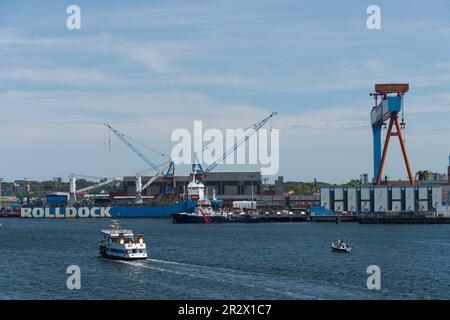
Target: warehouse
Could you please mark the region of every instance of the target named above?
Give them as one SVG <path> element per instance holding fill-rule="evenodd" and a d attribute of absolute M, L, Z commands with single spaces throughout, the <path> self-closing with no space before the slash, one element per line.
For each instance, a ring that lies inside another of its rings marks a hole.
<path fill-rule="evenodd" d="M 260 172 L 211 172 L 202 180 L 207 189 L 208 197 L 212 197 L 214 190 L 218 198 L 222 198 L 224 196 L 228 196 L 236 200 L 249 198 L 253 194 L 258 194 L 262 185 L 262 178 Z M 163 178 L 158 178 L 155 182 L 154 181 L 146 191 L 148 195 L 153 195 L 164 192 L 166 184 Z M 124 186 L 126 195 L 130 196 L 134 196 L 136 192 L 136 176 L 124 177 Z M 189 176 L 175 176 L 176 186 L 176 191 L 179 193 L 183 193 L 184 189 L 192 178 Z M 151 177 L 145 176 L 147 177 L 142 177 L 142 183 L 145 184 Z"/>
<path fill-rule="evenodd" d="M 327 209 L 336 212 L 387 212 L 394 211 L 399 212 L 403 211 L 416 212 L 428 212 L 433 211 L 443 204 L 443 187 L 439 185 L 403 186 L 379 186 L 363 185 L 354 187 L 350 186 L 339 186 L 323 187 L 321 190 L 321 205 Z"/>

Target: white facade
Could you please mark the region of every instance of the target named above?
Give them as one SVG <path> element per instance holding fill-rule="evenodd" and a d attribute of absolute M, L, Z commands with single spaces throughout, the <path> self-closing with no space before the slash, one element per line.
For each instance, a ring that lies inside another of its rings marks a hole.
<path fill-rule="evenodd" d="M 405 210 L 408 211 L 414 211 L 415 209 L 415 204 L 414 187 L 406 187 L 405 190 Z"/>
<path fill-rule="evenodd" d="M 370 212 L 371 208 L 370 203 L 370 201 L 361 201 L 361 211 L 364 212 Z"/>
<path fill-rule="evenodd" d="M 392 200 L 394 201 L 396 200 L 401 201 L 401 187 L 392 187 Z"/>
<path fill-rule="evenodd" d="M 442 186 L 368 186 L 364 185 L 355 187 L 343 186 L 322 187 L 321 192 L 321 205 L 327 209 L 336 212 L 372 212 L 406 211 L 425 212 L 434 212 L 437 207 L 442 206 Z"/>
<path fill-rule="evenodd" d="M 321 193 L 321 206 L 325 207 L 326 209 L 331 210 L 330 205 L 330 189 L 328 188 L 322 188 Z"/>
<path fill-rule="evenodd" d="M 450 206 L 446 205 L 448 206 L 438 206 L 436 211 L 437 215 L 437 216 L 444 217 L 450 217 Z"/>
<path fill-rule="evenodd" d="M 401 201 L 392 201 L 392 211 L 401 211 Z"/>
<path fill-rule="evenodd" d="M 419 200 L 426 200 L 428 197 L 428 188 L 426 187 L 419 187 Z"/>
<path fill-rule="evenodd" d="M 420 200 L 419 202 L 419 206 L 418 211 L 421 212 L 425 212 L 429 211 L 428 202 L 427 200 Z"/>
<path fill-rule="evenodd" d="M 337 201 L 343 201 L 344 199 L 344 189 L 342 187 L 338 187 L 334 189 L 334 200 Z"/>
<path fill-rule="evenodd" d="M 347 202 L 348 204 L 347 211 L 352 212 L 358 211 L 357 210 L 357 198 L 356 189 L 354 188 L 349 188 L 347 191 Z"/>
<path fill-rule="evenodd" d="M 334 212 L 341 212 L 345 211 L 344 208 L 344 202 L 342 201 L 335 201 L 334 206 Z"/>
<path fill-rule="evenodd" d="M 443 201 L 442 196 L 442 188 L 438 187 L 432 187 L 432 206 L 436 208 L 442 205 Z"/>
<path fill-rule="evenodd" d="M 383 187 L 377 187 L 375 188 L 374 189 L 374 211 L 383 212 L 389 211 L 388 210 L 388 192 L 387 188 Z"/>
<path fill-rule="evenodd" d="M 361 187 L 361 200 L 370 200 L 370 188 L 368 187 Z"/>

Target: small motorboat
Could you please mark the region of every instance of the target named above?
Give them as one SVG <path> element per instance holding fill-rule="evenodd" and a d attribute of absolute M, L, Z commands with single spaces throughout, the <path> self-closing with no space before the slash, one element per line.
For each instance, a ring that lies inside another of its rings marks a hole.
<path fill-rule="evenodd" d="M 344 242 L 340 240 L 337 240 L 337 242 L 332 242 L 331 244 L 331 248 L 333 251 L 340 252 L 351 252 L 352 248 L 347 244 Z"/>

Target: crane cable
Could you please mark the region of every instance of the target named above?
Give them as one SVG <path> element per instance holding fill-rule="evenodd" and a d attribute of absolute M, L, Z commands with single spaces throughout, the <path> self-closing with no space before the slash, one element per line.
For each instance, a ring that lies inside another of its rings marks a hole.
<path fill-rule="evenodd" d="M 162 153 L 154 148 L 151 147 L 141 142 L 134 138 L 129 136 L 122 132 L 117 131 L 122 135 L 122 136 L 148 149 L 169 160 L 171 160 L 168 156 L 163 153 Z M 110 128 L 107 126 L 106 125 L 109 135 L 109 146 L 111 143 L 111 137 L 110 139 L 111 132 Z M 109 151 L 110 153 L 110 149 L 109 147 Z"/>
<path fill-rule="evenodd" d="M 124 136 L 130 140 L 131 140 L 136 143 L 152 151 L 169 160 L 171 160 L 168 156 L 149 146 L 129 136 L 124 134 Z"/>

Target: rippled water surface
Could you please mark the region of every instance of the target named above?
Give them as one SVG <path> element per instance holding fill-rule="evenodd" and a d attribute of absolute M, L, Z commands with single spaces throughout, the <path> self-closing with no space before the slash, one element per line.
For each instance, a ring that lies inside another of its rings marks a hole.
<path fill-rule="evenodd" d="M 150 219 L 121 219 L 122 227 L 145 233 L 150 256 L 148 260 L 126 262 L 112 261 L 99 257 L 97 248 L 101 230 L 111 223 L 107 220 L 24 220 L 12 218 L 0 220 L 0 299 L 423 299 L 450 299 L 450 225 L 362 225 L 348 223 L 303 223 L 222 224 L 218 225 L 175 225 L 168 220 Z M 381 291 L 368 290 L 366 286 L 367 276 L 366 270 L 369 265 L 378 265 L 381 269 Z M 68 290 L 66 268 L 70 265 L 78 265 L 81 269 L 81 290 Z M 355 249 L 351 254 L 330 252 L 330 241 L 335 239 L 338 231 Z"/>

